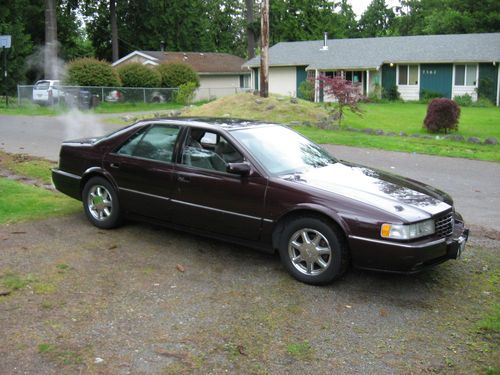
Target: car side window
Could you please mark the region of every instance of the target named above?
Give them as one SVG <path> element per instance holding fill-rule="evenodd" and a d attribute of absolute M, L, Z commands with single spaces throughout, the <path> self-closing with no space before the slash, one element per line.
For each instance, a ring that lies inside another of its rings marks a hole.
<path fill-rule="evenodd" d="M 204 129 L 195 128 L 191 128 L 186 139 L 183 149 L 181 163 L 190 166 L 210 170 L 225 172 L 227 163 L 242 162 L 244 158 L 224 137 L 214 132 L 211 132 Z"/>
<path fill-rule="evenodd" d="M 168 162 L 172 162 L 172 157 L 174 150 L 175 144 L 179 131 L 179 126 L 159 125 L 154 125 L 144 132 L 140 132 L 135 134 L 124 144 L 117 150 L 118 154 Z"/>

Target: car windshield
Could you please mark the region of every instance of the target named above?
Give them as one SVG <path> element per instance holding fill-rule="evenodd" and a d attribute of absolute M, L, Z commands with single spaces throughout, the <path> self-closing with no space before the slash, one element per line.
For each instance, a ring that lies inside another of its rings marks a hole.
<path fill-rule="evenodd" d="M 239 129 L 232 132 L 233 136 L 248 149 L 248 150 L 262 165 L 269 172 L 274 175 L 280 175 L 298 173 L 302 173 L 314 168 L 324 167 L 337 161 L 320 147 L 297 133 L 282 126 L 271 125 L 267 126 L 244 129 Z"/>

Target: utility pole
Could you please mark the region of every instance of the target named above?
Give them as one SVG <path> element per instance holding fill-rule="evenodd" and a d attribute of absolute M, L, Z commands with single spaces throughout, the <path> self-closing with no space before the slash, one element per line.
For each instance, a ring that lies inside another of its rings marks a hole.
<path fill-rule="evenodd" d="M 58 72 L 57 55 L 58 48 L 57 41 L 57 26 L 56 15 L 55 0 L 45 0 L 45 28 L 44 71 L 44 79 L 58 79 L 59 71 Z"/>
<path fill-rule="evenodd" d="M 8 100 L 7 79 L 8 74 L 7 67 L 7 52 L 10 47 L 11 49 L 11 35 L 0 35 L 0 45 L 2 48 L 3 59 L 4 65 L 3 79 L 5 94 L 5 99 L 6 107 L 8 107 Z"/>
<path fill-rule="evenodd" d="M 247 58 L 250 59 L 255 57 L 255 39 L 256 37 L 254 27 L 254 0 L 245 0 L 246 6 L 246 24 L 247 46 Z"/>
<path fill-rule="evenodd" d="M 114 62 L 118 60 L 119 58 L 118 34 L 116 15 L 116 1 L 114 0 L 110 0 L 110 17 L 111 29 L 112 51 L 112 61 Z"/>
<path fill-rule="evenodd" d="M 269 95 L 268 89 L 269 83 L 269 58 L 268 54 L 269 46 L 269 0 L 262 0 L 261 19 L 261 50 L 260 83 L 260 96 L 267 98 Z"/>

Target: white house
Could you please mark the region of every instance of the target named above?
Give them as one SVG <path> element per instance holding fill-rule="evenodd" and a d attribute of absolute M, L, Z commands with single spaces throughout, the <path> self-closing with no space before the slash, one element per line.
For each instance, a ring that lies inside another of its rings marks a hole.
<path fill-rule="evenodd" d="M 117 66 L 132 62 L 137 62 L 147 65 L 156 65 L 166 62 L 181 62 L 189 64 L 198 74 L 200 79 L 200 86 L 197 92 L 196 99 L 199 100 L 225 96 L 230 95 L 249 88 L 251 74 L 249 70 L 241 67 L 245 60 L 237 56 L 225 53 L 199 52 L 178 52 L 156 51 L 135 51 L 114 62 L 111 66 Z"/>

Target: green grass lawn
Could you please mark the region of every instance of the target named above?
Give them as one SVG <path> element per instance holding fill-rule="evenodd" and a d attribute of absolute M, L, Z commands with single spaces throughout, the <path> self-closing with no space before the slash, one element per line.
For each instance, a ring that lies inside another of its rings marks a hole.
<path fill-rule="evenodd" d="M 441 139 L 440 140 L 393 136 L 395 137 L 370 135 L 362 133 L 343 131 L 336 131 L 320 129 L 313 127 L 300 126 L 293 128 L 318 144 L 334 144 L 369 148 L 382 149 L 392 151 L 409 152 L 450 157 L 458 157 L 481 160 L 500 162 L 500 147 L 493 145 L 478 145 L 465 142 L 458 142 Z"/>
<path fill-rule="evenodd" d="M 126 102 L 114 103 L 102 102 L 93 110 L 87 112 L 100 114 L 111 113 L 134 112 L 149 111 L 160 111 L 183 108 L 183 105 L 175 103 L 142 103 Z M 5 106 L 5 102 L 0 102 L 0 115 L 4 115 L 49 116 L 59 115 L 68 111 L 68 109 L 65 105 L 43 106 L 29 102 L 26 102 L 20 107 L 15 99 L 10 101 L 8 107 Z M 206 102 L 200 102 L 198 105 L 204 104 Z"/>
<path fill-rule="evenodd" d="M 41 188 L 0 177 L 0 224 L 42 218 L 55 215 L 60 215 L 81 210 L 81 203 L 60 193 L 51 191 Z M 0 152 L 0 166 L 8 169 L 15 174 L 33 178 L 47 184 L 51 183 L 51 173 L 50 169 L 56 164 L 40 158 L 34 158 L 23 155 L 17 155 Z"/>
<path fill-rule="evenodd" d="M 81 210 L 81 203 L 65 196 L 59 193 L 49 191 L 39 188 L 3 178 L 0 178 L 0 190 L 3 194 L 0 194 L 0 224 L 43 218 L 75 212 Z"/>
<path fill-rule="evenodd" d="M 362 129 L 363 128 L 383 129 L 386 132 L 398 132 L 403 131 L 409 134 L 428 134 L 423 127 L 423 121 L 425 117 L 428 105 L 416 103 L 397 103 L 362 104 L 361 106 L 363 113 L 361 117 L 349 112 L 347 113 L 344 125 Z M 500 140 L 500 107 L 494 107 L 481 108 L 475 107 L 462 107 L 458 130 L 455 134 L 459 134 L 467 138 L 473 136 L 483 139 L 489 137 L 496 137 Z"/>

